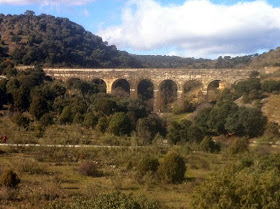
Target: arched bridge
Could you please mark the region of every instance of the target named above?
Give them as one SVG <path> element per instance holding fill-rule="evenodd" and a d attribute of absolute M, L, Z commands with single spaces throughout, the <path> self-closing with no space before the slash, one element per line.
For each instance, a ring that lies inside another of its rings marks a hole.
<path fill-rule="evenodd" d="M 206 96 L 209 84 L 214 81 L 219 81 L 219 88 L 229 87 L 238 81 L 248 78 L 251 71 L 250 69 L 55 69 L 45 68 L 44 70 L 47 75 L 65 81 L 70 78 L 79 78 L 83 80 L 92 81 L 96 79 L 100 79 L 104 81 L 106 85 L 106 90 L 108 94 L 112 93 L 117 84 L 120 80 L 127 82 L 129 90 L 130 97 L 137 98 L 139 91 L 139 85 L 141 81 L 146 80 L 150 81 L 153 85 L 154 111 L 158 111 L 160 108 L 161 86 L 164 81 L 169 80 L 173 81 L 176 85 L 178 101 L 182 96 L 186 82 L 195 80 L 200 82 L 202 91 Z"/>

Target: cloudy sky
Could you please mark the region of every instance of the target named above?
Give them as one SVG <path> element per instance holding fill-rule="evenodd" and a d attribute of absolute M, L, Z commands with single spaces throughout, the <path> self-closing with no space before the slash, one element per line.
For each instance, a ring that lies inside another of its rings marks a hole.
<path fill-rule="evenodd" d="M 67 18 L 82 25 L 87 30 L 102 37 L 103 40 L 115 45 L 120 49 L 137 54 L 151 54 L 174 55 L 189 57 L 194 57 L 215 58 L 220 55 L 238 56 L 248 54 L 260 53 L 280 46 L 280 0 L 168 0 L 53 0 L 0 0 L 0 13 L 7 14 L 22 14 L 27 10 L 33 10 L 37 15 L 44 13 Z"/>

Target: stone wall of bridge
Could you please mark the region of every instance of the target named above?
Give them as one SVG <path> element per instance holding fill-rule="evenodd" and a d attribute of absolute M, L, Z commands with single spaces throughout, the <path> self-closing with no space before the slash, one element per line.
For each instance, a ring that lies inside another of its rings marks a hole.
<path fill-rule="evenodd" d="M 56 68 L 45 68 L 44 70 L 47 75 L 55 78 L 60 79 L 65 81 L 70 78 L 79 78 L 83 80 L 92 81 L 96 79 L 100 79 L 104 81 L 106 85 L 107 93 L 111 94 L 115 83 L 121 79 L 125 80 L 129 83 L 130 87 L 130 97 L 137 98 L 138 94 L 138 84 L 143 80 L 150 80 L 154 87 L 154 111 L 158 111 L 160 106 L 160 87 L 162 82 L 166 80 L 171 80 L 176 83 L 177 87 L 177 96 L 180 101 L 181 98 L 184 91 L 184 87 L 185 83 L 191 80 L 196 80 L 202 82 L 202 91 L 206 96 L 209 84 L 214 81 L 219 81 L 220 88 L 229 87 L 233 84 L 240 80 L 248 78 L 251 72 L 249 69 L 86 69 Z"/>

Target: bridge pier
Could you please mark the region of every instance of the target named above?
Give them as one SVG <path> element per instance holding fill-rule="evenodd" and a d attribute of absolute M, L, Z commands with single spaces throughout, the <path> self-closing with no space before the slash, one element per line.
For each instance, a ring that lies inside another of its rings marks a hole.
<path fill-rule="evenodd" d="M 249 77 L 251 70 L 249 69 L 143 69 L 74 69 L 59 69 L 61 68 L 51 69 L 45 68 L 44 71 L 47 75 L 65 81 L 70 78 L 77 78 L 84 79 L 89 81 L 93 79 L 102 79 L 106 84 L 106 91 L 108 94 L 112 94 L 112 87 L 115 82 L 121 79 L 128 81 L 130 88 L 130 98 L 137 98 L 137 86 L 142 80 L 146 79 L 151 81 L 154 87 L 154 112 L 159 112 L 161 107 L 161 101 L 160 84 L 166 80 L 171 80 L 177 84 L 177 102 L 182 105 L 184 85 L 187 81 L 194 80 L 200 81 L 203 85 L 202 89 L 203 95 L 207 96 L 207 90 L 210 83 L 214 81 L 220 81 L 219 89 L 222 89 L 240 80 L 243 80 Z"/>

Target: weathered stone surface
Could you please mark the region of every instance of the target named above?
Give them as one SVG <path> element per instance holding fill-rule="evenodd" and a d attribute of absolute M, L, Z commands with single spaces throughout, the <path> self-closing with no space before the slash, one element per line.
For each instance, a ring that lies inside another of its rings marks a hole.
<path fill-rule="evenodd" d="M 159 107 L 160 87 L 161 83 L 165 80 L 172 80 L 177 84 L 178 94 L 179 96 L 183 91 L 185 83 L 190 80 L 199 80 L 203 85 L 202 90 L 206 95 L 208 86 L 211 82 L 216 80 L 220 81 L 220 88 L 229 87 L 233 84 L 240 80 L 248 78 L 250 74 L 251 70 L 247 69 L 66 69 L 45 68 L 44 70 L 48 76 L 49 76 L 66 81 L 68 79 L 74 77 L 89 81 L 96 79 L 102 79 L 106 84 L 107 93 L 111 93 L 114 83 L 121 79 L 127 80 L 130 85 L 130 96 L 136 98 L 138 94 L 137 89 L 140 82 L 145 79 L 149 80 L 153 83 L 154 87 L 154 111 L 157 111 Z"/>

